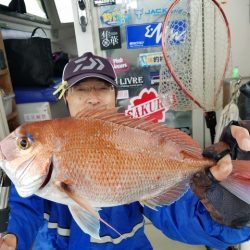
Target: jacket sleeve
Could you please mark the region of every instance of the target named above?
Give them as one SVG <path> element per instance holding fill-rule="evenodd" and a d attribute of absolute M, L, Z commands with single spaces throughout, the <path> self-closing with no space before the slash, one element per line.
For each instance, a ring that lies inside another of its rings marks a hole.
<path fill-rule="evenodd" d="M 34 195 L 30 197 L 26 198 L 20 197 L 15 188 L 13 184 L 11 187 L 9 202 L 10 210 L 10 214 L 8 226 L 7 231 L 16 235 L 17 236 L 18 244 L 17 249 L 22 250 L 31 249 L 32 244 L 35 238 L 39 228 L 43 222 L 44 204 L 44 200 L 39 197 Z"/>
<path fill-rule="evenodd" d="M 206 245 L 220 250 L 225 249 L 230 246 L 239 243 L 246 241 L 250 239 L 250 228 L 235 229 L 218 223 L 214 221 L 196 195 L 190 190 L 182 196 L 179 200 L 168 206 L 157 207 L 158 211 L 155 211 L 145 206 L 144 209 L 144 214 L 153 224 L 155 226 L 171 239 L 189 244 L 197 245 Z"/>

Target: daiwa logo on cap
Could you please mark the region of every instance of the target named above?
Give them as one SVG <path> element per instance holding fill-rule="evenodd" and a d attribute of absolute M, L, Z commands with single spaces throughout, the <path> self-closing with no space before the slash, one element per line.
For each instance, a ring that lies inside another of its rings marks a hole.
<path fill-rule="evenodd" d="M 87 56 L 82 58 L 81 58 L 77 60 L 74 62 L 76 65 L 75 69 L 73 71 L 74 73 L 80 70 L 90 70 L 94 69 L 99 70 L 103 70 L 105 66 L 101 61 L 101 60 L 97 58 L 91 58 L 93 57 L 88 58 Z M 88 59 L 87 63 L 82 63 L 85 62 L 87 60 Z"/>
<path fill-rule="evenodd" d="M 82 80 L 88 78 L 94 77 L 102 79 L 110 83 L 115 86 L 117 86 L 116 81 L 116 75 L 114 70 L 110 62 L 105 58 L 98 56 L 93 55 L 91 52 L 87 52 L 80 57 L 76 59 L 71 61 L 65 66 L 63 75 L 63 79 L 67 84 L 66 89 L 73 86 L 73 85 Z"/>
<path fill-rule="evenodd" d="M 167 111 L 163 106 L 161 101 L 155 89 L 152 88 L 148 89 L 144 88 L 140 93 L 139 96 L 137 96 L 131 99 L 130 102 L 131 103 L 128 107 L 128 108 L 125 112 L 125 114 L 130 116 L 134 118 L 144 118 L 152 120 L 154 122 L 161 122 L 165 121 L 165 112 Z"/>

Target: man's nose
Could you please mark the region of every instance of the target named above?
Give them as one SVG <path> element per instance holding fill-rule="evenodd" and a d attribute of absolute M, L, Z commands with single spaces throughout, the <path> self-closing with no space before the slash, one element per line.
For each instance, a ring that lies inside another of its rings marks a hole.
<path fill-rule="evenodd" d="M 90 104 L 95 105 L 100 103 L 100 100 L 98 96 L 95 91 L 91 91 L 89 94 L 87 102 L 89 103 L 87 104 Z"/>

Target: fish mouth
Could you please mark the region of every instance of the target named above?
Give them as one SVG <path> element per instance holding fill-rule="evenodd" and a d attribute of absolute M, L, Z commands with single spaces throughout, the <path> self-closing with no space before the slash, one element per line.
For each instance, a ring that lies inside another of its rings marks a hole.
<path fill-rule="evenodd" d="M 44 181 L 40 187 L 39 190 L 40 190 L 46 186 L 50 180 L 52 175 L 53 169 L 53 163 L 52 160 L 49 166 L 49 170 L 47 175 Z"/>

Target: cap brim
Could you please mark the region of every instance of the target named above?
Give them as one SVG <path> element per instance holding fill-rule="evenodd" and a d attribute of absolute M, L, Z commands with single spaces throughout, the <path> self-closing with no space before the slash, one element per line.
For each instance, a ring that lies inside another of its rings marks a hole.
<path fill-rule="evenodd" d="M 94 77 L 95 78 L 99 78 L 104 80 L 116 87 L 118 87 L 118 86 L 115 80 L 112 79 L 104 75 L 99 74 L 95 74 L 91 73 L 93 74 L 88 74 L 80 75 L 73 77 L 66 81 L 68 82 L 66 90 L 67 89 L 71 87 L 80 81 L 85 79 L 88 78 Z"/>

